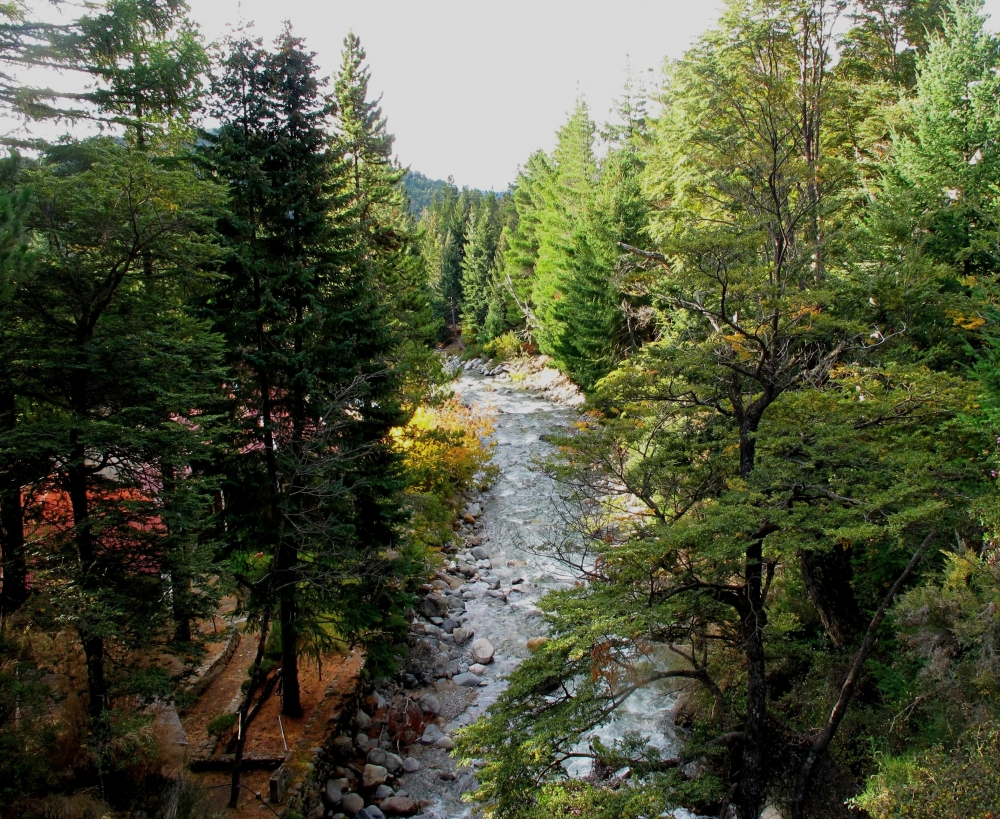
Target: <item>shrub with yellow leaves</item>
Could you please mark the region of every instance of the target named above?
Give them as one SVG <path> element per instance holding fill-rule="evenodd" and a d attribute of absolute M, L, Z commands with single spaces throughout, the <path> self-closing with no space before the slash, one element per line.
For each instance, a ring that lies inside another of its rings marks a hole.
<path fill-rule="evenodd" d="M 497 468 L 491 463 L 495 442 L 490 440 L 494 427 L 491 416 L 467 407 L 454 398 L 438 404 L 418 407 L 406 426 L 393 429 L 392 435 L 395 446 L 404 454 L 404 463 L 409 476 L 407 495 L 412 510 L 411 535 L 414 541 L 426 547 L 439 547 L 450 537 L 451 525 L 459 505 L 460 493 L 473 487 L 486 488 L 496 477 Z"/>

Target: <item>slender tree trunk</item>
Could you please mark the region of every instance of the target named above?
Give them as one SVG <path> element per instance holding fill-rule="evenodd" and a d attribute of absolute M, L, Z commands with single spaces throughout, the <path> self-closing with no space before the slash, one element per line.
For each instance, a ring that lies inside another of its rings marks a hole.
<path fill-rule="evenodd" d="M 764 630 L 766 619 L 763 592 L 763 533 L 753 540 L 746 552 L 744 585 L 739 613 L 747 668 L 747 715 L 743 748 L 743 768 L 736 802 L 739 819 L 757 819 L 763 804 L 768 778 L 767 765 L 764 754 L 767 713 L 766 663 L 764 647 Z M 740 471 L 743 478 L 749 477 L 755 466 L 755 434 L 759 420 L 745 419 L 740 432 Z"/>
<path fill-rule="evenodd" d="M 23 513 L 21 489 L 21 471 L 18 467 L 16 457 L 12 456 L 10 461 L 0 468 L 0 560 L 2 560 L 3 584 L 0 596 L 0 613 L 9 614 L 20 608 L 27 598 L 27 577 L 23 523 Z M 15 431 L 17 420 L 16 415 L 15 396 L 12 390 L 0 387 L 0 430 Z M 0 377 L 6 381 L 7 373 L 1 373 Z"/>
<path fill-rule="evenodd" d="M 86 592 L 96 589 L 96 552 L 90 516 L 86 454 L 78 430 L 72 430 L 71 435 L 72 459 L 67 469 L 68 489 L 73 517 L 75 541 L 81 566 L 81 586 Z M 107 688 L 104 669 L 105 651 L 103 639 L 88 619 L 88 613 L 85 609 L 80 612 L 78 629 L 86 660 L 89 697 L 89 715 L 95 724 L 102 720 L 107 707 Z"/>
<path fill-rule="evenodd" d="M 280 619 L 282 647 L 282 713 L 287 716 L 296 717 L 302 716 L 303 710 L 301 704 L 297 662 L 297 608 L 294 584 L 288 584 L 288 588 L 282 590 L 281 596 Z"/>
<path fill-rule="evenodd" d="M 240 787 L 241 771 L 249 725 L 248 713 L 254 697 L 261 683 L 261 667 L 265 652 L 270 623 L 271 613 L 270 604 L 266 604 L 261 619 L 261 627 L 255 659 L 250 671 L 250 681 L 239 708 L 237 716 L 237 742 L 231 776 L 229 809 L 237 808 Z"/>
<path fill-rule="evenodd" d="M 800 568 L 808 597 L 817 611 L 834 645 L 838 650 L 842 649 L 859 630 L 860 613 L 852 587 L 853 575 L 850 554 L 836 547 L 828 552 L 814 552 L 802 551 L 799 556 Z"/>
<path fill-rule="evenodd" d="M 766 667 L 763 635 L 766 619 L 762 590 L 763 561 L 762 556 L 762 540 L 758 540 L 748 549 L 746 558 L 745 601 L 741 615 L 741 624 L 747 668 L 747 714 L 743 752 L 743 768 L 737 804 L 740 819 L 757 819 L 761 810 L 767 784 L 767 765 L 764 755 L 767 709 Z"/>

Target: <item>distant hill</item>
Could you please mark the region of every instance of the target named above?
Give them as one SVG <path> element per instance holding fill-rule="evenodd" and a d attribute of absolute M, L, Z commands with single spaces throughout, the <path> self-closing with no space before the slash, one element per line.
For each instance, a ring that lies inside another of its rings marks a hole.
<path fill-rule="evenodd" d="M 410 210 L 416 217 L 429 206 L 436 194 L 451 185 L 450 181 L 435 180 L 415 171 L 408 171 L 403 180 L 404 187 L 410 199 Z"/>

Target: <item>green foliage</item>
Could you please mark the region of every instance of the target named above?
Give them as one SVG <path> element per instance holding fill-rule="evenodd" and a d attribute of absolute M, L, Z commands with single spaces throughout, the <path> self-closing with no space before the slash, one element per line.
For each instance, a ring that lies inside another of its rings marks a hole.
<path fill-rule="evenodd" d="M 443 192 L 452 183 L 449 181 L 433 180 L 419 172 L 408 170 L 403 178 L 403 184 L 409 200 L 409 212 L 418 218 L 430 206 L 437 196 Z"/>
<path fill-rule="evenodd" d="M 212 737 L 218 738 L 229 732 L 236 726 L 238 719 L 238 714 L 234 713 L 222 713 L 211 720 L 206 727 L 207 734 Z"/>
<path fill-rule="evenodd" d="M 522 344 L 514 332 L 510 331 L 494 338 L 483 346 L 483 352 L 491 358 L 506 362 L 515 360 L 521 357 L 524 353 Z"/>
<path fill-rule="evenodd" d="M 995 818 L 1000 804 L 1000 784 L 995 773 L 1000 759 L 1000 733 L 994 723 L 987 723 L 971 731 L 950 749 L 939 747 L 911 756 L 880 759 L 878 774 L 870 779 L 863 793 L 849 801 L 850 807 L 865 811 L 875 819 L 901 819 L 905 817 L 936 819 L 958 819 L 962 817 Z"/>

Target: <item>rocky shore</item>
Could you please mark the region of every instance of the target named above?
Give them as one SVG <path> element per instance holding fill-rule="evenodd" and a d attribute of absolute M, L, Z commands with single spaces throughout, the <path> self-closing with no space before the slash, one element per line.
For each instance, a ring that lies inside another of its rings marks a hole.
<path fill-rule="evenodd" d="M 448 358 L 448 365 L 452 372 L 469 371 L 494 379 L 500 382 L 511 381 L 526 389 L 537 393 L 549 400 L 564 406 L 576 406 L 584 403 L 585 397 L 578 387 L 565 375 L 558 370 L 548 356 L 538 355 L 507 362 L 497 362 L 489 359 L 475 358 L 463 363 L 458 357 Z"/>
<path fill-rule="evenodd" d="M 482 521 L 484 499 L 476 493 L 466 493 L 452 544 L 445 547 L 445 559 L 425 587 L 415 610 L 409 640 L 409 655 L 400 675 L 375 687 L 360 703 L 348 726 L 317 759 L 312 791 L 305 798 L 305 814 L 312 819 L 373 819 L 421 814 L 438 818 L 473 815 L 460 796 L 475 787 L 475 767 L 458 769 L 448 753 L 455 747 L 451 732 L 477 717 L 492 700 L 483 689 L 497 688 L 501 677 L 516 666 L 516 658 L 501 659 L 489 636 L 477 634 L 477 623 L 468 606 L 487 600 L 498 606 L 511 605 L 534 608 L 530 601 L 535 585 L 518 574 L 519 561 L 498 559 Z M 537 646 L 544 637 L 526 640 L 524 648 Z"/>

